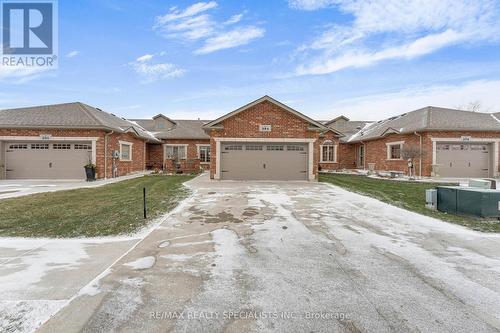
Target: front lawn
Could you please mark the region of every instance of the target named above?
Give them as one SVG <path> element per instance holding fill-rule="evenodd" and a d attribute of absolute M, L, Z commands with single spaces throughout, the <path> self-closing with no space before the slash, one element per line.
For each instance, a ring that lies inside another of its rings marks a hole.
<path fill-rule="evenodd" d="M 185 181 L 192 179 L 192 176 L 146 176 L 98 187 L 37 194 L 16 198 L 0 200 L 0 236 L 33 237 L 83 237 L 104 236 L 133 233 L 160 215 L 173 209 L 183 199 L 189 195 L 189 190 L 182 185 Z M 147 202 L 148 220 L 143 219 L 143 187 L 147 189 Z"/>
<path fill-rule="evenodd" d="M 418 213 L 468 227 L 475 230 L 490 232 L 500 232 L 500 221 L 496 220 L 489 220 L 465 216 L 453 215 L 431 210 L 425 207 L 425 190 L 441 185 L 441 184 L 432 183 L 410 182 L 380 179 L 375 179 L 364 176 L 336 174 L 320 174 L 319 180 L 323 182 L 327 182 L 344 188 L 350 191 L 366 195 L 387 203 Z"/>

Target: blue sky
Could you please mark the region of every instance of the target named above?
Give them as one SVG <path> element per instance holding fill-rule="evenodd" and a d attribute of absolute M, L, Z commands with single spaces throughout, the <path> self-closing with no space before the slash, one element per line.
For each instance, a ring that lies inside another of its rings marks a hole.
<path fill-rule="evenodd" d="M 330 119 L 342 114 L 356 120 L 379 119 L 429 105 L 452 107 L 465 107 L 471 102 L 480 101 L 483 111 L 500 112 L 500 3 L 494 0 L 430 0 L 424 1 L 386 0 L 372 1 L 350 0 L 195 1 L 111 0 L 59 0 L 59 67 L 55 71 L 36 73 L 13 73 L 0 71 L 0 108 L 16 107 L 74 101 L 81 101 L 125 117 L 149 117 L 161 112 L 173 118 L 212 119 L 267 94 L 316 119 Z"/>

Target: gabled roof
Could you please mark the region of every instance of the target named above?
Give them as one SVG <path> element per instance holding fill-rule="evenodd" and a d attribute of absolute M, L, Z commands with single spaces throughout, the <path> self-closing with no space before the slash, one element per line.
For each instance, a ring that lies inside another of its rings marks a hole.
<path fill-rule="evenodd" d="M 171 120 L 175 124 L 172 128 L 161 130 L 159 130 L 155 127 L 154 120 L 150 119 L 132 119 L 132 121 L 138 124 L 148 130 L 154 134 L 156 138 L 163 139 L 210 139 L 210 137 L 203 129 L 203 125 L 209 121 L 201 120 Z"/>
<path fill-rule="evenodd" d="M 174 124 L 176 123 L 175 121 L 171 119 L 160 113 L 160 114 L 157 115 L 152 117 L 153 121 L 154 120 L 158 118 L 162 118 Z"/>
<path fill-rule="evenodd" d="M 500 131 L 500 119 L 493 113 L 484 113 L 429 106 L 424 108 L 406 113 L 373 123 L 367 126 L 351 136 L 347 141 L 354 142 L 376 139 L 392 133 L 397 133 L 402 134 L 423 131 Z"/>
<path fill-rule="evenodd" d="M 217 128 L 220 123 L 225 120 L 262 102 L 266 101 L 274 104 L 287 111 L 304 120 L 314 127 L 322 131 L 326 131 L 331 130 L 319 122 L 312 119 L 301 113 L 278 101 L 266 95 L 262 97 L 233 111 L 222 116 L 204 125 L 203 128 L 208 129 L 213 128 Z"/>
<path fill-rule="evenodd" d="M 139 137 L 153 141 L 158 141 L 153 135 L 140 126 L 129 121 L 80 102 L 68 103 L 12 109 L 0 110 L 0 128 L 58 128 L 81 129 L 99 129 L 110 130 L 124 133 L 131 130 Z"/>
<path fill-rule="evenodd" d="M 340 116 L 339 116 L 329 121 L 327 121 L 323 124 L 327 126 L 328 126 L 332 124 L 333 123 L 337 122 L 338 120 L 342 119 L 346 121 L 349 121 L 350 119 L 342 115 Z"/>

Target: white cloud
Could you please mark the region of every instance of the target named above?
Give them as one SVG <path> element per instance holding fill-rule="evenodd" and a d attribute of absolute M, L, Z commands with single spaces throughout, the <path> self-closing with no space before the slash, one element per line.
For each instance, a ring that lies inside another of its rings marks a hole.
<path fill-rule="evenodd" d="M 500 34 L 500 6 L 493 0 L 428 0 L 424 1 L 402 0 L 377 0 L 373 1 L 357 0 L 315 1 L 311 0 L 290 0 L 290 6 L 297 9 L 312 10 L 333 6 L 342 13 L 353 17 L 351 24 L 345 25 L 332 24 L 309 43 L 300 47 L 299 51 L 313 58 L 297 66 L 297 75 L 331 73 L 346 68 L 368 66 L 384 60 L 403 58 L 409 59 L 428 54 L 452 45 L 468 45 L 474 43 L 489 43 L 498 42 Z"/>
<path fill-rule="evenodd" d="M 438 85 L 427 87 L 413 88 L 391 93 L 371 95 L 359 98 L 347 99 L 333 103 L 327 107 L 323 106 L 315 106 L 315 109 L 323 109 L 324 111 L 314 114 L 315 119 L 330 119 L 342 114 L 353 120 L 379 120 L 427 106 L 438 106 L 442 107 L 455 108 L 461 105 L 466 105 L 473 101 L 480 101 L 481 103 L 488 112 L 500 112 L 500 80 L 480 80 L 478 81 L 471 81 L 458 85 Z"/>
<path fill-rule="evenodd" d="M 66 57 L 71 58 L 72 58 L 79 55 L 80 53 L 80 51 L 76 50 L 74 50 L 70 52 L 66 55 Z"/>
<path fill-rule="evenodd" d="M 183 10 L 176 7 L 172 7 L 167 14 L 157 17 L 153 29 L 166 38 L 173 39 L 186 43 L 202 42 L 204 44 L 194 52 L 204 54 L 223 49 L 231 48 L 246 44 L 264 35 L 264 29 L 252 25 L 244 26 L 235 26 L 242 20 L 244 13 L 234 15 L 225 21 L 218 22 L 208 11 L 217 7 L 217 3 L 213 1 L 208 2 L 200 2 L 190 6 Z M 237 33 L 242 33 L 242 36 L 236 36 Z M 229 26 L 233 26 L 232 30 Z"/>
<path fill-rule="evenodd" d="M 232 16 L 227 20 L 223 23 L 226 25 L 229 25 L 234 24 L 240 22 L 243 16 L 243 13 L 239 14 L 237 14 Z"/>
<path fill-rule="evenodd" d="M 315 74 L 325 74 L 341 70 L 342 69 L 352 67 L 356 68 L 368 66 L 383 60 L 390 59 L 404 58 L 409 59 L 431 53 L 443 47 L 455 44 L 465 39 L 468 36 L 452 30 L 448 30 L 441 33 L 425 36 L 407 44 L 391 47 L 375 52 L 365 52 L 351 53 L 345 52 L 344 54 L 325 60 L 317 61 L 311 64 L 298 66 L 296 71 L 298 75 Z"/>
<path fill-rule="evenodd" d="M 172 63 L 150 63 L 155 56 L 151 54 L 147 54 L 138 58 L 134 61 L 128 64 L 133 68 L 135 72 L 143 77 L 145 83 L 150 83 L 155 81 L 162 80 L 170 78 L 180 77 L 184 75 L 185 70 Z"/>
<path fill-rule="evenodd" d="M 177 7 L 172 7 L 169 13 L 163 16 L 156 17 L 156 24 L 162 25 L 168 22 L 185 18 L 192 17 L 199 14 L 203 12 L 217 7 L 217 4 L 214 0 L 209 2 L 199 2 L 192 5 L 188 7 L 182 11 L 178 10 Z"/>
<path fill-rule="evenodd" d="M 9 83 L 24 83 L 30 81 L 39 77 L 43 74 L 52 70 L 47 67 L 33 67 L 11 66 L 0 66 L 0 81 L 8 80 Z"/>
<path fill-rule="evenodd" d="M 146 54 L 136 59 L 137 62 L 146 62 L 152 60 L 154 56 L 153 54 Z"/>
<path fill-rule="evenodd" d="M 250 26 L 246 26 L 248 27 L 243 27 L 232 30 L 207 39 L 202 47 L 195 51 L 195 53 L 200 54 L 205 54 L 214 52 L 219 50 L 231 48 L 238 46 L 247 44 L 255 39 L 260 38 L 265 34 L 265 30 L 261 28 Z"/>
<path fill-rule="evenodd" d="M 338 2 L 339 1 L 331 0 L 289 0 L 289 4 L 291 8 L 310 11 L 328 7 Z"/>

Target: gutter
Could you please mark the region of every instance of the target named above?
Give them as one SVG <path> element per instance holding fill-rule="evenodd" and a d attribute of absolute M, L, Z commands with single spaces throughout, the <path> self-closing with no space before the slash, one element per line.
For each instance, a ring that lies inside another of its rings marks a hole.
<path fill-rule="evenodd" d="M 422 135 L 415 131 L 414 134 L 419 137 L 419 177 L 421 180 L 422 176 L 422 155 L 423 139 Z"/>

